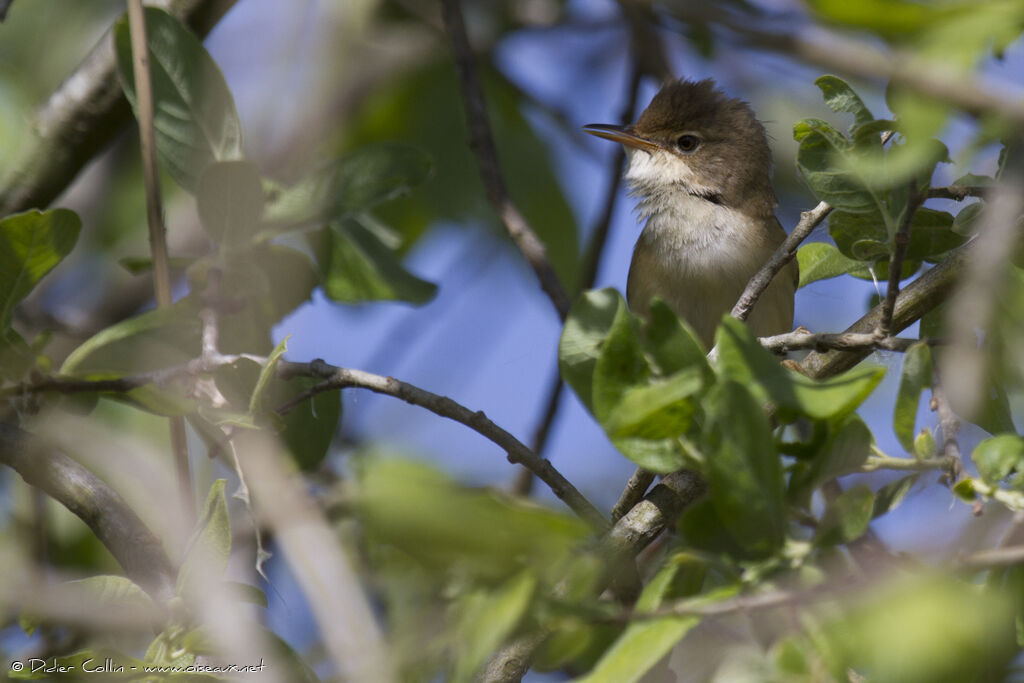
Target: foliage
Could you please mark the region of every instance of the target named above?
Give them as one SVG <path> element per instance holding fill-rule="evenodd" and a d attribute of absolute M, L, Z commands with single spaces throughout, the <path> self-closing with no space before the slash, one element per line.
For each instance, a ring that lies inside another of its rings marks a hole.
<path fill-rule="evenodd" d="M 151 616 L 155 633 L 121 638 L 53 619 L 52 604 L 27 601 L 16 621 L 28 636 L 72 632 L 50 655 L 55 666 L 82 667 L 109 659 L 129 667 L 189 667 L 188 680 L 226 680 L 198 666 L 222 654 L 229 630 L 201 608 L 212 591 L 266 609 L 266 588 L 229 580 L 235 564 L 263 577 L 263 530 L 325 522 L 337 556 L 352 557 L 359 580 L 304 566 L 325 595 L 349 583 L 372 594 L 387 632 L 388 663 L 397 679 L 472 681 L 507 644 L 544 640 L 530 655 L 536 669 L 561 670 L 588 682 L 640 680 L 677 647 L 683 652 L 714 619 L 745 621 L 761 637 L 752 657 L 726 651 L 719 671 L 752 680 L 1002 681 L 1024 644 L 1024 592 L 1018 560 L 968 558 L 948 570 L 926 571 L 877 545 L 873 521 L 896 522 L 907 494 L 941 475 L 959 499 L 977 509 L 1024 511 L 1024 442 L 1014 422 L 1024 391 L 1024 279 L 1017 254 L 1007 253 L 978 346 L 983 355 L 981 408 L 967 419 L 989 435 L 969 448 L 972 466 L 961 472 L 950 416 L 937 429 L 919 428 L 922 396 L 938 405 L 959 388 L 942 385 L 949 294 L 928 301 L 917 342 L 905 350 L 893 402 L 891 435 L 857 413 L 868 399 L 877 403 L 887 368 L 872 359 L 835 376 L 814 378 L 773 356 L 742 323 L 725 315 L 709 351 L 664 301 L 652 301 L 647 318 L 637 317 L 614 287 L 581 292 L 564 323 L 557 351 L 560 375 L 615 448 L 642 470 L 666 476 L 686 468 L 707 484 L 707 493 L 655 527 L 604 532 L 571 515 L 497 490 L 468 487 L 430 465 L 359 443 L 342 469 L 334 466 L 344 387 L 364 386 L 458 419 L 458 404 L 386 378 L 362 384 L 319 363 L 290 363 L 287 337 L 275 345 L 271 333 L 318 291 L 333 304 L 428 303 L 439 289 L 402 265 L 409 247 L 441 223 L 492 220 L 461 123 L 460 95 L 450 62 L 432 49 L 398 77 L 375 81 L 349 115 L 332 159 L 278 178 L 246 156 L 241 119 L 223 73 L 191 28 L 167 11 L 146 8 L 159 163 L 199 217 L 206 248 L 170 263 L 182 275 L 173 305 L 127 313 L 76 339 L 58 329 L 37 329 L 17 316 L 80 252 L 81 218 L 70 209 L 33 210 L 0 218 L 0 407 L 3 425 L 72 448 L 87 423 L 108 424 L 109 416 L 159 417 L 187 418 L 191 437 L 239 486 L 230 505 L 224 480 L 204 471 L 192 484 L 206 495 L 186 541 L 137 542 L 138 554 L 169 552 L 173 576 L 166 595 L 130 579 L 134 565 L 120 556 L 126 576 L 113 575 L 83 551 L 85 578 L 60 588 L 107 609 Z M 845 275 L 884 282 L 900 258 L 896 282 L 906 282 L 967 248 L 990 212 L 987 194 L 1013 173 L 1020 133 L 994 115 L 981 118 L 971 136 L 974 149 L 1002 140 L 999 170 L 991 176 L 967 174 L 953 184 L 981 189 L 979 200 L 949 211 L 924 205 L 950 152 L 940 139 L 955 111 L 951 103 L 920 95 L 909 78 L 895 79 L 885 95 L 894 118 L 876 118 L 854 86 L 828 74 L 815 81 L 832 113 L 853 121 L 845 130 L 819 117 L 794 124 L 799 176 L 816 199 L 830 204 L 829 241 L 806 244 L 798 252 L 802 286 Z M 879 0 L 860 4 L 817 0 L 808 4 L 818 21 L 868 32 L 919 61 L 970 76 L 982 59 L 1013 44 L 1024 26 L 1020 2 L 926 4 Z M 576 224 L 523 93 L 494 64 L 483 72 L 504 173 L 563 281 L 574 287 L 581 263 Z M 282 471 L 303 479 L 294 518 L 267 520 L 263 501 L 250 499 L 245 475 L 260 459 L 236 448 L 236 436 L 257 431 L 273 436 L 289 459 Z M 132 520 L 163 534 L 176 513 L 141 505 L 155 490 L 140 493 L 110 475 L 125 500 L 79 489 L 69 507 L 91 527 L 74 531 L 93 547 Z M 319 681 L 316 653 L 298 652 L 255 620 L 243 626 L 272 646 L 274 661 L 297 680 Z M 136 115 L 139 110 L 127 18 L 112 30 L 119 80 Z M 511 434 L 489 432 L 483 413 L 466 410 L 464 422 L 516 455 Z M 146 446 L 121 461 L 111 449 L 110 471 L 153 468 Z M 514 30 L 516 13 L 482 7 L 499 32 Z M 119 259 L 124 268 L 148 276 L 153 261 L 137 254 Z M 699 22 L 686 28 L 712 54 L 715 34 Z M 651 524 L 660 488 L 629 523 Z M 320 623 L 325 652 L 335 658 L 332 628 Z M 879 447 L 892 436 L 906 454 L 889 456 Z M 642 533 L 662 540 L 635 558 Z M 44 680 L 47 673 L 23 669 L 11 677 Z M 20 443 L 0 430 L 0 447 L 14 451 Z M 143 681 L 183 677 L 155 672 Z M 633 21 L 664 22 L 659 13 Z"/>

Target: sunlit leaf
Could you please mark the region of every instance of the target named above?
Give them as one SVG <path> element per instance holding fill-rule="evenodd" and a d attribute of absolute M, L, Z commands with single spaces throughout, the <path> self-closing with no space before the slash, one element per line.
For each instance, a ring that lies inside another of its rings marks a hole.
<path fill-rule="evenodd" d="M 71 251 L 77 240 L 81 225 L 78 214 L 66 209 L 55 209 L 44 212 L 34 210 L 0 219 L 0 329 L 6 328 L 10 322 L 14 307 L 33 289 L 35 285 Z"/>
<path fill-rule="evenodd" d="M 971 457 L 982 479 L 990 484 L 996 484 L 1014 472 L 1024 469 L 1024 438 L 1016 435 L 1003 434 L 986 439 L 979 443 L 972 453 Z"/>
<path fill-rule="evenodd" d="M 242 155 L 240 123 L 233 99 L 221 72 L 196 35 L 178 19 L 161 9 L 146 7 L 145 12 L 154 103 L 154 122 L 157 152 L 168 173 L 183 187 L 194 192 L 204 169 L 210 162 L 240 159 Z M 128 18 L 123 18 L 115 24 L 114 35 L 117 60 L 122 86 L 129 101 L 138 112 Z"/>
<path fill-rule="evenodd" d="M 923 389 L 931 385 L 931 353 L 927 344 L 915 344 L 904 354 L 903 370 L 895 405 L 893 420 L 894 431 L 902 446 L 908 451 L 913 452 L 916 427 L 916 418 Z"/>
<path fill-rule="evenodd" d="M 451 681 L 471 682 L 479 669 L 496 651 L 520 621 L 529 606 L 537 587 L 536 577 L 530 571 L 524 571 L 506 581 L 502 586 L 490 593 L 476 592 L 463 598 L 462 612 L 457 629 L 457 657 Z"/>
<path fill-rule="evenodd" d="M 626 304 L 620 293 L 610 287 L 602 290 L 593 290 L 583 293 L 573 306 L 562 331 L 559 347 L 559 366 L 562 377 L 573 389 L 581 401 L 591 413 L 595 412 L 593 397 L 593 375 L 604 340 L 616 319 L 625 314 Z"/>

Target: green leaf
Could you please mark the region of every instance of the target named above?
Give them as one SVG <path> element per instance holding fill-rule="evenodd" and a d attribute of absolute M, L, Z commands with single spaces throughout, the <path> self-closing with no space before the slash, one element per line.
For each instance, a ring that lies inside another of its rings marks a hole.
<path fill-rule="evenodd" d="M 903 370 L 896 399 L 893 420 L 894 431 L 901 445 L 909 452 L 914 452 L 914 441 L 916 429 L 916 420 L 921 394 L 924 388 L 931 386 L 932 365 L 930 348 L 926 344 L 920 343 L 909 348 L 904 356 Z"/>
<path fill-rule="evenodd" d="M 203 580 L 211 572 L 218 577 L 225 571 L 230 554 L 231 544 L 230 522 L 224 490 L 225 479 L 217 479 L 212 486 L 178 574 L 176 592 L 180 595 L 191 590 L 194 583 Z"/>
<path fill-rule="evenodd" d="M 263 409 L 263 400 L 268 384 L 273 377 L 276 369 L 276 365 L 287 349 L 287 342 L 291 335 L 286 335 L 275 347 L 261 368 L 260 373 L 250 399 L 249 404 L 249 413 L 255 413 Z"/>
<path fill-rule="evenodd" d="M 681 371 L 694 367 L 699 368 L 707 382 L 713 381 L 714 375 L 707 361 L 706 352 L 691 327 L 673 311 L 670 306 L 656 296 L 650 303 L 644 337 L 642 341 L 644 349 L 650 358 L 653 371 L 662 377 L 667 377 Z"/>
<path fill-rule="evenodd" d="M 593 375 L 604 340 L 616 319 L 626 311 L 626 304 L 620 293 L 612 288 L 584 292 L 572 307 L 561 334 L 559 346 L 559 366 L 562 377 L 573 389 L 588 411 L 595 413 L 593 398 Z"/>
<path fill-rule="evenodd" d="M 646 385 L 650 372 L 640 346 L 637 320 L 625 305 L 619 305 L 607 335 L 603 340 L 597 360 L 594 367 L 592 393 L 595 418 L 604 425 L 606 421 L 610 420 L 627 390 L 640 385 Z"/>
<path fill-rule="evenodd" d="M 784 538 L 783 477 L 781 464 L 764 411 L 758 401 L 740 384 L 733 381 L 723 381 L 714 388 L 708 398 L 709 422 L 706 434 L 711 451 L 707 463 L 711 495 L 715 510 L 730 533 L 752 556 L 765 556 L 780 548 Z"/>
<path fill-rule="evenodd" d="M 798 287 L 801 288 L 815 281 L 832 278 L 849 273 L 856 273 L 858 277 L 870 277 L 870 272 L 863 262 L 849 258 L 841 253 L 835 246 L 821 242 L 813 242 L 800 247 L 797 253 L 800 277 Z"/>
<path fill-rule="evenodd" d="M 488 205 L 475 157 L 469 147 L 457 76 L 447 52 L 439 50 L 431 52 L 394 78 L 380 79 L 345 126 L 345 145 L 349 149 L 376 142 L 401 140 L 425 149 L 437 168 L 420 193 L 383 205 L 376 212 L 386 223 L 400 227 L 408 244 L 434 224 L 456 224 L 475 231 L 482 222 L 503 235 L 494 210 Z M 579 251 L 577 221 L 565 197 L 554 163 L 556 150 L 540 135 L 525 114 L 533 108 L 527 96 L 499 70 L 484 61 L 480 73 L 487 99 L 487 112 L 497 143 L 499 157 L 509 193 L 548 250 L 548 255 L 563 283 L 571 290 L 578 278 Z"/>
<path fill-rule="evenodd" d="M 157 152 L 167 171 L 181 186 L 193 192 L 197 189 L 200 176 L 207 165 L 213 162 L 240 159 L 242 155 L 240 123 L 233 99 L 222 74 L 197 37 L 185 24 L 163 10 L 147 7 L 145 12 L 154 104 L 154 122 Z M 122 86 L 129 101 L 137 112 L 137 104 L 130 36 L 127 18 L 123 18 L 115 24 L 114 35 L 118 67 Z"/>
<path fill-rule="evenodd" d="M 1022 470 L 1024 463 L 1024 438 L 1015 435 L 1003 434 L 986 439 L 979 443 L 972 453 L 972 460 L 975 464 L 982 479 L 987 483 L 994 485 L 1008 476 L 1013 472 Z"/>
<path fill-rule="evenodd" d="M 239 601 L 263 607 L 268 607 L 268 601 L 265 591 L 257 586 L 243 582 L 233 581 L 224 581 L 224 588 L 235 596 Z"/>
<path fill-rule="evenodd" d="M 844 81 L 837 76 L 825 75 L 815 80 L 815 84 L 821 89 L 827 105 L 835 112 L 848 112 L 853 114 L 855 119 L 855 128 L 875 120 L 873 116 L 856 92 Z"/>
<path fill-rule="evenodd" d="M 920 477 L 922 473 L 914 473 L 903 477 L 887 484 L 876 492 L 872 514 L 872 519 L 877 518 L 896 508 L 903 500 Z"/>
<path fill-rule="evenodd" d="M 916 458 L 922 459 L 934 457 L 938 452 L 937 445 L 931 430 L 923 428 L 914 440 L 914 448 L 913 452 Z"/>
<path fill-rule="evenodd" d="M 73 590 L 80 590 L 91 599 L 99 601 L 112 607 L 155 609 L 155 604 L 146 592 L 138 585 L 126 577 L 115 575 L 96 575 L 82 579 L 67 582 L 67 586 Z"/>
<path fill-rule="evenodd" d="M 537 578 L 531 571 L 523 571 L 507 580 L 501 587 L 489 593 L 480 590 L 463 597 L 462 612 L 456 631 L 458 647 L 452 680 L 458 682 L 472 682 L 479 668 L 491 658 L 522 619 L 533 598 L 537 588 Z"/>
<path fill-rule="evenodd" d="M 196 301 L 186 298 L 170 306 L 149 311 L 106 328 L 84 342 L 67 357 L 61 369 L 62 374 L 88 377 L 121 376 L 167 367 L 182 363 L 198 356 L 200 340 L 200 326 Z"/>
<path fill-rule="evenodd" d="M 1016 432 L 1016 428 L 1010 408 L 1009 401 L 1003 382 L 993 374 L 989 373 L 986 380 L 977 414 L 970 419 L 981 428 L 994 435 L 1006 432 Z"/>
<path fill-rule="evenodd" d="M 323 279 L 324 292 L 330 299 L 343 303 L 360 303 L 368 301 L 396 300 L 419 304 L 425 303 L 436 295 L 437 286 L 412 274 L 403 267 L 397 253 L 383 241 L 380 235 L 361 221 L 349 218 L 319 230 L 316 251 Z"/>
<path fill-rule="evenodd" d="M 816 531 L 815 542 L 821 545 L 831 545 L 847 543 L 857 539 L 865 533 L 872 519 L 875 506 L 875 496 L 867 484 L 858 484 L 841 494 L 830 503 Z"/>
<path fill-rule="evenodd" d="M 641 679 L 645 673 L 661 660 L 699 621 L 699 617 L 689 616 L 638 620 L 630 624 L 624 632 L 605 653 L 593 669 L 586 676 L 576 679 L 576 683 L 632 683 Z M 670 561 L 655 576 L 644 589 L 637 603 L 637 611 L 651 611 L 660 606 L 671 594 L 674 580 L 682 565 Z"/>
<path fill-rule="evenodd" d="M 980 201 L 964 206 L 956 215 L 950 229 L 957 234 L 968 237 L 974 234 L 975 228 L 975 224 L 984 207 L 984 203 Z"/>
<path fill-rule="evenodd" d="M 432 166 L 430 156 L 419 147 L 402 143 L 389 142 L 367 145 L 339 158 L 291 186 L 274 190 L 263 219 L 273 227 L 272 232 L 279 232 L 282 228 L 299 227 L 313 222 L 336 221 L 367 210 L 381 203 L 407 194 L 430 177 Z"/>
<path fill-rule="evenodd" d="M 34 210 L 9 216 L 0 221 L 0 329 L 6 328 L 10 323 L 15 305 L 27 296 L 38 282 L 60 262 L 73 248 L 78 238 L 81 222 L 77 214 L 67 209 L 55 209 L 44 212 Z"/>
<path fill-rule="evenodd" d="M 796 466 L 790 480 L 790 498 L 801 504 L 807 504 L 813 491 L 825 482 L 858 470 L 866 461 L 870 453 L 872 434 L 862 419 L 855 415 L 851 415 L 837 425 L 828 425 L 828 437 L 810 461 Z"/>
<path fill-rule="evenodd" d="M 851 142 L 826 122 L 818 119 L 805 119 L 794 125 L 794 138 L 800 143 L 797 155 L 797 166 L 803 178 L 818 199 L 830 203 L 836 210 L 854 213 L 863 213 L 878 210 L 880 199 L 866 185 L 864 179 L 854 172 L 841 166 L 840 160 L 852 149 Z"/>
<path fill-rule="evenodd" d="M 871 261 L 888 258 L 891 250 L 885 219 L 877 212 L 854 214 L 843 212 L 833 212 L 829 219 L 829 231 L 842 255 L 861 261 Z M 953 231 L 953 217 L 949 213 L 920 207 L 912 219 L 910 239 L 905 256 L 910 261 L 919 261 L 925 259 L 934 259 L 963 243 L 967 238 Z M 887 264 L 882 272 L 889 272 Z M 913 274 L 904 272 L 903 277 Z"/>
<path fill-rule="evenodd" d="M 363 460 L 354 504 L 369 542 L 391 545 L 417 562 L 422 569 L 440 571 L 458 570 L 463 576 L 496 579 L 508 577 L 528 567 L 547 580 L 561 578 L 563 568 L 590 532 L 589 527 L 578 518 L 512 499 L 490 491 L 460 487 L 426 464 L 381 457 L 371 457 Z"/>
<path fill-rule="evenodd" d="M 716 341 L 719 351 L 719 372 L 721 376 L 747 386 L 759 400 L 775 402 L 780 410 L 780 418 L 785 419 L 800 415 L 816 419 L 838 419 L 852 412 L 873 390 L 885 374 L 884 368 L 859 367 L 839 376 L 820 381 L 784 369 L 772 355 L 764 349 L 746 326 L 727 316 L 717 330 Z"/>
<path fill-rule="evenodd" d="M 264 195 L 259 168 L 253 163 L 245 161 L 224 161 L 211 163 L 201 172 L 196 194 L 197 207 L 203 229 L 218 244 L 239 244 L 247 241 L 256 234 L 263 211 Z"/>
<path fill-rule="evenodd" d="M 633 436 L 651 439 L 658 439 L 681 435 L 689 428 L 696 407 L 688 399 L 703 388 L 703 374 L 700 368 L 691 367 L 680 371 L 665 380 L 652 380 L 650 384 L 630 387 L 621 396 L 616 406 L 609 414 L 604 423 L 605 430 L 612 438 Z"/>

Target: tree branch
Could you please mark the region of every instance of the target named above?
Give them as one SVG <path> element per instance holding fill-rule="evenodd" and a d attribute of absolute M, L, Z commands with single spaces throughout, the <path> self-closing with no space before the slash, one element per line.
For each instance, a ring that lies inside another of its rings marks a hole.
<path fill-rule="evenodd" d="M 787 263 L 793 259 L 799 246 L 833 209 L 828 203 L 821 202 L 814 208 L 801 214 L 801 219 L 768 261 L 751 279 L 743 293 L 731 311 L 731 315 L 738 320 L 745 321 L 753 307 L 775 277 Z"/>
<path fill-rule="evenodd" d="M 874 333 L 815 333 L 795 331 L 788 333 L 760 338 L 758 340 L 764 348 L 777 354 L 785 354 L 791 351 L 809 349 L 822 352 L 834 349 L 841 350 L 883 350 L 904 352 L 917 343 L 940 344 L 942 340 L 919 339 L 902 337 L 884 337 Z"/>
<path fill-rule="evenodd" d="M 0 422 L 0 462 L 17 471 L 27 483 L 45 492 L 85 522 L 119 563 L 129 578 L 143 588 L 160 604 L 173 597 L 175 591 L 176 571 L 158 540 L 118 493 L 93 473 L 74 460 L 50 447 L 37 437 L 12 425 Z"/>
<path fill-rule="evenodd" d="M 880 319 L 877 329 L 878 337 L 890 337 L 893 311 L 899 291 L 903 264 L 906 252 L 910 242 L 910 234 L 914 215 L 923 200 L 918 191 L 916 178 L 909 181 L 909 192 L 907 204 L 903 220 L 894 237 L 894 246 L 889 265 L 889 273 L 886 296 L 882 302 Z"/>
<path fill-rule="evenodd" d="M 109 30 L 74 72 L 52 95 L 37 115 L 33 127 L 34 135 L 23 156 L 11 162 L 9 169 L 0 179 L 0 216 L 49 205 L 74 179 L 78 172 L 129 123 L 130 113 L 119 82 L 112 38 Z M 235 0 L 154 0 L 151 5 L 164 8 L 191 26 L 200 36 L 204 36 L 234 4 Z"/>
<path fill-rule="evenodd" d="M 476 157 L 488 199 L 501 219 L 512 239 L 534 271 L 542 288 L 552 302 L 559 316 L 563 320 L 567 317 L 571 302 L 547 256 L 547 250 L 507 192 L 501 172 L 496 148 L 489 124 L 484 96 L 472 51 L 466 32 L 459 0 L 442 0 L 445 27 L 450 39 L 461 86 L 471 149 Z"/>
<path fill-rule="evenodd" d="M 438 395 L 392 378 L 357 370 L 332 366 L 318 359 L 308 363 L 281 361 L 277 367 L 279 375 L 286 379 L 298 376 L 317 377 L 326 381 L 302 393 L 276 410 L 283 415 L 303 401 L 318 393 L 352 387 L 362 388 L 397 398 L 468 426 L 506 451 L 509 462 L 527 467 L 551 489 L 570 509 L 600 532 L 608 528 L 607 520 L 550 462 L 540 457 L 506 431 L 488 419 L 482 411 L 472 411 L 447 397 Z"/>

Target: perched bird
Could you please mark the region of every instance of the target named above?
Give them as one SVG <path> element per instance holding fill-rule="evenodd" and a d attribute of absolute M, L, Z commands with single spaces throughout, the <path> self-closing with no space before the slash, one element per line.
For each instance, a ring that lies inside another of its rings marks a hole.
<path fill-rule="evenodd" d="M 638 198 L 637 210 L 645 225 L 634 249 L 627 285 L 627 299 L 632 310 L 645 317 L 652 297 L 660 297 L 688 322 L 708 349 L 712 344 L 716 326 L 737 301 L 748 282 L 786 237 L 774 213 L 776 199 L 771 183 L 772 158 L 764 129 L 747 103 L 727 96 L 710 79 L 696 82 L 682 80 L 664 85 L 634 125 L 591 124 L 584 127 L 585 132 L 624 144 L 629 162 L 625 177 L 633 195 Z M 778 334 L 792 330 L 794 297 L 798 276 L 795 260 L 776 276 L 749 315 L 748 324 L 757 337 Z"/>

